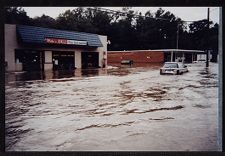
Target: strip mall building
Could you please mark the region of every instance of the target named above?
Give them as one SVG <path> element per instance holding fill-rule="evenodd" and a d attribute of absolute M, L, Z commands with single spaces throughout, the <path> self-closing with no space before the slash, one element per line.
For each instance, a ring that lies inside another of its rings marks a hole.
<path fill-rule="evenodd" d="M 78 68 L 94 68 L 103 67 L 107 66 L 107 36 L 105 36 L 94 34 L 78 32 L 70 31 L 66 31 L 32 26 L 18 25 L 5 24 L 5 61 L 6 71 L 18 71 L 51 70 L 64 70 Z"/>
<path fill-rule="evenodd" d="M 151 50 L 130 50 L 128 51 L 108 51 L 108 63 L 121 63 L 122 60 L 131 60 L 135 63 L 157 63 L 164 62 L 164 53 L 161 51 L 155 52 Z"/>
<path fill-rule="evenodd" d="M 172 62 L 174 61 L 179 62 L 191 63 L 198 60 L 202 57 L 204 57 L 205 59 L 206 54 L 204 51 L 196 50 L 173 49 L 172 49 L 163 49 L 159 50 L 138 50 L 118 51 L 108 51 L 107 55 L 108 57 L 107 59 L 109 64 L 112 63 L 120 63 L 124 60 L 131 60 L 135 63 L 155 63 Z"/>

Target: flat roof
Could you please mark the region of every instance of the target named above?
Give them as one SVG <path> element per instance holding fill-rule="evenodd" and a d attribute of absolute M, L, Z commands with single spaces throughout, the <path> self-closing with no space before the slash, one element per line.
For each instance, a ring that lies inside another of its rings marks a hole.
<path fill-rule="evenodd" d="M 178 49 L 156 49 L 152 50 L 151 49 L 147 50 L 131 50 L 117 51 L 108 51 L 109 53 L 112 52 L 147 52 L 145 51 L 154 52 L 178 52 L 193 53 L 205 53 L 205 51 L 197 50 L 192 50 Z"/>
<path fill-rule="evenodd" d="M 171 52 L 193 52 L 191 53 L 195 52 L 200 53 L 205 53 L 205 51 L 197 50 L 193 50 L 179 49 L 160 49 L 156 50 L 151 50 L 154 51 L 158 51 Z"/>
<path fill-rule="evenodd" d="M 75 45 L 76 42 L 78 46 L 79 44 L 83 43 L 84 45 L 85 41 L 87 45 L 85 46 L 97 47 L 101 47 L 103 46 L 97 34 L 85 33 L 83 32 L 69 31 L 54 29 L 39 27 L 23 25 L 17 25 L 16 27 L 18 35 L 21 41 L 25 43 L 35 43 L 48 44 L 48 42 L 46 42 L 46 39 L 70 40 L 70 44 L 72 41 Z"/>

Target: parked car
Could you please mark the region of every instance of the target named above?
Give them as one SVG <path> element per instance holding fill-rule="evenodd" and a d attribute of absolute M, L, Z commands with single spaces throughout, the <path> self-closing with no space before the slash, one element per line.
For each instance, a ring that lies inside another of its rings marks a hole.
<path fill-rule="evenodd" d="M 178 74 L 176 75 L 183 74 L 184 72 L 188 72 L 187 66 L 182 63 L 178 62 L 165 62 L 164 66 L 161 68 L 160 69 L 160 75 L 165 74 Z"/>

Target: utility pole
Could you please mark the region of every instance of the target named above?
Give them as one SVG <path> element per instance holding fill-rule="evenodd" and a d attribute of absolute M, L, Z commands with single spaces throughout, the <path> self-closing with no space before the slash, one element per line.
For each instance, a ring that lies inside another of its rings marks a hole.
<path fill-rule="evenodd" d="M 179 22 L 177 22 L 177 35 L 176 40 L 177 38 L 176 43 L 176 48 L 178 51 L 179 45 Z M 182 63 L 184 63 L 184 52 L 182 52 Z"/>
<path fill-rule="evenodd" d="M 177 35 L 176 40 L 177 38 L 176 43 L 176 49 L 178 49 L 179 41 L 179 22 L 177 22 Z"/>
<path fill-rule="evenodd" d="M 177 20 L 177 30 L 176 43 L 176 48 L 178 51 L 179 46 L 179 22 Z M 182 57 L 182 62 L 183 64 L 184 60 Z M 178 53 L 179 53 L 180 52 L 178 52 Z"/>
<path fill-rule="evenodd" d="M 208 7 L 207 18 L 207 36 L 206 41 L 207 39 L 207 46 L 206 44 L 207 48 L 207 49 L 206 53 L 207 51 L 206 56 L 206 67 L 209 67 L 209 45 L 208 47 L 209 43 L 208 41 L 209 41 L 208 37 L 209 39 L 209 13 L 210 11 Z"/>

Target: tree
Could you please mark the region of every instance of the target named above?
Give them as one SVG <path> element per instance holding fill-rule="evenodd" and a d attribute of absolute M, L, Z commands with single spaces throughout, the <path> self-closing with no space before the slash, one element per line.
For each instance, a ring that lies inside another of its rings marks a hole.
<path fill-rule="evenodd" d="M 152 15 L 150 11 L 146 12 L 145 17 L 139 16 L 137 19 L 136 29 L 136 33 L 138 37 L 139 43 L 139 49 L 160 49 L 167 48 L 165 49 L 171 48 L 175 48 L 176 46 L 177 28 L 177 24 L 179 27 L 179 31 L 180 33 L 184 32 L 185 26 L 184 28 L 184 23 L 182 22 L 180 18 L 175 17 L 174 14 L 171 13 L 160 8 L 155 12 L 157 13 L 153 14 Z"/>
<path fill-rule="evenodd" d="M 5 19 L 5 23 L 12 24 L 21 24 L 28 25 L 30 24 L 30 20 L 31 20 L 24 10 L 24 9 L 21 8 L 23 7 L 5 7 L 4 9 Z"/>
<path fill-rule="evenodd" d="M 57 24 L 57 26 L 59 29 L 63 29 L 79 31 L 85 32 L 102 34 L 106 35 L 108 32 L 111 20 L 114 18 L 107 13 L 108 12 L 103 12 L 99 10 L 97 9 L 99 8 L 93 8 L 95 9 L 89 8 L 85 9 L 80 7 L 73 10 L 68 10 L 58 16 L 56 20 Z"/>
<path fill-rule="evenodd" d="M 43 27 L 52 28 L 57 28 L 56 25 L 56 21 L 55 19 L 50 17 L 51 16 L 47 16 L 43 14 L 41 17 L 35 17 L 33 18 L 31 24 L 32 22 L 32 25 Z"/>
<path fill-rule="evenodd" d="M 24 10 L 20 7 L 7 7 L 4 9 L 6 17 L 5 19 L 6 23 L 32 25 L 37 26 L 76 31 L 94 33 L 107 36 L 111 43 L 108 47 L 109 50 L 154 49 L 165 49 L 176 48 L 177 34 L 177 29 L 179 32 L 179 48 L 186 49 L 195 49 L 204 50 L 208 49 L 212 50 L 213 56 L 213 60 L 216 60 L 218 49 L 218 24 L 213 24 L 210 20 L 210 30 L 207 29 L 207 20 L 195 21 L 189 25 L 189 33 L 186 29 L 185 23 L 179 18 L 172 13 L 159 8 L 155 13 L 151 13 L 149 9 L 143 16 L 140 12 L 138 17 L 138 13 L 133 11 L 131 7 L 125 7 L 119 12 L 112 12 L 96 8 L 85 8 L 81 7 L 71 10 L 67 10 L 59 15 L 56 19 L 50 17 L 46 15 L 42 15 L 41 17 L 29 18 Z"/>
<path fill-rule="evenodd" d="M 212 61 L 215 62 L 217 61 L 218 47 L 218 26 L 217 22 L 214 26 L 212 21 L 209 21 L 209 25 L 210 27 L 208 31 L 208 20 L 204 19 L 205 20 L 200 20 L 192 23 L 189 25 L 190 31 L 190 33 L 189 33 L 191 37 L 193 46 L 193 49 L 206 50 L 211 50 L 212 57 Z"/>
<path fill-rule="evenodd" d="M 136 49 L 137 43 L 136 33 L 135 32 L 134 11 L 130 10 L 127 13 L 121 17 L 118 21 L 111 24 L 111 32 L 109 36 L 110 36 L 112 44 L 111 44 L 109 48 L 113 50 L 113 49 L 118 50 L 127 50 Z"/>
<path fill-rule="evenodd" d="M 209 37 L 209 42 L 208 40 L 209 44 L 209 48 L 211 51 L 212 56 L 212 60 L 210 61 L 215 62 L 217 62 L 218 48 L 218 30 L 219 26 L 216 22 L 216 24 L 213 24 L 215 25 L 211 28 L 210 29 L 208 37 Z"/>
<path fill-rule="evenodd" d="M 73 10 L 68 10 L 63 13 L 59 14 L 60 15 L 56 18 L 56 22 L 57 28 L 62 29 L 68 30 L 72 30 L 79 31 L 79 25 L 80 23 L 83 19 L 82 12 L 83 14 L 83 10 L 82 8 L 78 8 Z"/>
<path fill-rule="evenodd" d="M 210 38 L 209 37 L 208 26 L 207 27 L 208 23 L 208 22 L 205 18 L 204 20 L 200 20 L 192 23 L 189 25 L 190 33 L 193 43 L 195 49 L 204 50 L 208 49 L 208 44 L 206 39 Z M 212 23 L 210 20 L 210 25 L 212 25 Z"/>
<path fill-rule="evenodd" d="M 152 15 L 150 11 L 146 12 L 146 13 L 144 17 L 140 16 L 137 18 L 136 23 L 136 33 L 138 40 L 138 49 L 153 49 L 157 47 L 155 41 L 157 36 L 155 32 L 157 31 L 156 26 L 156 20 L 153 19 L 153 13 Z"/>
<path fill-rule="evenodd" d="M 196 21 L 192 23 L 189 25 L 190 33 L 197 33 L 202 32 L 207 30 L 208 20 L 207 19 L 203 19 L 203 20 Z M 211 21 L 208 23 L 211 25 L 214 23 Z"/>
<path fill-rule="evenodd" d="M 86 14 L 87 18 L 90 22 L 92 26 L 93 27 L 95 28 L 94 32 L 98 34 L 106 35 L 110 33 L 109 30 L 110 25 L 111 27 L 111 22 L 113 19 L 113 15 L 108 13 L 109 12 L 104 12 L 98 9 L 99 8 L 95 8 L 93 9 L 87 9 Z"/>

